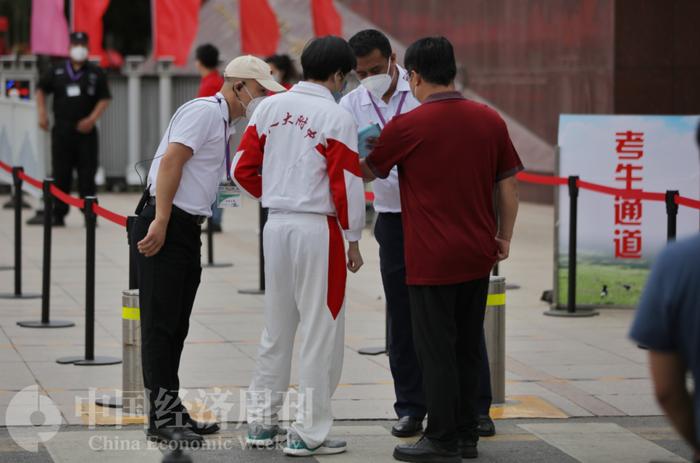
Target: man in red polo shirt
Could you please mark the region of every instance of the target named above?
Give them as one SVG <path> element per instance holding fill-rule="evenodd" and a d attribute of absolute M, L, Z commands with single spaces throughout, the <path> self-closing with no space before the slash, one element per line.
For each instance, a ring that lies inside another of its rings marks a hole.
<path fill-rule="evenodd" d="M 411 112 L 397 116 L 386 125 L 373 151 L 362 164 L 364 176 L 368 179 L 387 177 L 394 166 L 398 166 L 405 244 L 406 268 L 415 348 L 422 371 L 428 416 L 428 423 L 422 439 L 415 444 L 397 446 L 393 456 L 400 461 L 459 462 L 461 458 L 476 458 L 478 437 L 476 404 L 479 364 L 479 347 L 491 269 L 496 262 L 507 258 L 518 206 L 516 174 L 523 166 L 511 142 L 505 123 L 495 111 L 482 104 L 465 99 L 454 87 L 456 67 L 452 45 L 443 36 L 420 39 L 406 51 L 405 62 L 412 94 L 423 104 Z M 494 191 L 496 195 L 498 221 L 494 210 Z"/>

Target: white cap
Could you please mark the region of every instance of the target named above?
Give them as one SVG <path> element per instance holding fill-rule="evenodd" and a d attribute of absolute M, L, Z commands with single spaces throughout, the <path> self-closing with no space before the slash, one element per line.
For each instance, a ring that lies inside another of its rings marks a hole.
<path fill-rule="evenodd" d="M 224 78 L 254 79 L 266 89 L 273 92 L 281 92 L 287 90 L 273 79 L 270 66 L 264 61 L 251 55 L 244 55 L 236 58 L 229 62 L 224 71 Z"/>

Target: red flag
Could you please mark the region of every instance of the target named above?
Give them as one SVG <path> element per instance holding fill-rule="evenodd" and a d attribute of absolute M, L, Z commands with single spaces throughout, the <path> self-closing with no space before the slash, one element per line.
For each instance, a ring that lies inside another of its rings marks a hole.
<path fill-rule="evenodd" d="M 72 30 L 88 33 L 89 42 L 89 56 L 100 56 L 102 61 L 105 61 L 105 53 L 102 46 L 103 34 L 103 25 L 102 18 L 109 4 L 110 0 L 72 0 L 71 16 Z"/>
<path fill-rule="evenodd" d="M 267 0 L 239 0 L 239 15 L 241 27 L 241 50 L 243 54 L 248 54 L 268 56 L 276 53 L 280 37 L 280 32 L 275 13 L 270 7 Z"/>
<path fill-rule="evenodd" d="M 152 7 L 152 12 L 154 31 L 154 58 L 173 57 L 176 65 L 181 66 L 185 65 L 197 32 L 199 20 L 199 11 L 201 4 L 201 0 L 153 0 Z"/>
<path fill-rule="evenodd" d="M 312 0 L 312 12 L 314 31 L 316 37 L 326 36 L 327 35 L 342 36 L 342 20 L 334 5 L 333 0 Z"/>

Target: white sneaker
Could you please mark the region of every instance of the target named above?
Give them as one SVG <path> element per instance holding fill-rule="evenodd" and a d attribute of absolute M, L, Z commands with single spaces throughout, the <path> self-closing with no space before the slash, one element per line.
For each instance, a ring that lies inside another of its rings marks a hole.
<path fill-rule="evenodd" d="M 283 450 L 283 453 L 290 456 L 299 456 L 326 455 L 339 454 L 345 452 L 347 449 L 347 444 L 345 441 L 335 440 L 326 440 L 319 446 L 313 449 L 309 448 L 296 432 L 289 430 L 287 438 L 287 444 Z"/>

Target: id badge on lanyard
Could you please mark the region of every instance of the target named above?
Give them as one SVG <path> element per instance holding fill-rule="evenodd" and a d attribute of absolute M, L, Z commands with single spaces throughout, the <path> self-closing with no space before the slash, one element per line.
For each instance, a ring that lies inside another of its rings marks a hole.
<path fill-rule="evenodd" d="M 237 185 L 232 180 L 230 172 L 231 166 L 229 138 L 226 138 L 225 152 L 226 176 L 226 181 L 221 182 L 218 187 L 216 204 L 218 208 L 235 208 L 240 207 L 241 191 Z M 226 127 L 224 127 L 226 132 Z"/>
<path fill-rule="evenodd" d="M 66 60 L 66 71 L 71 81 L 66 87 L 66 96 L 71 98 L 75 97 L 79 97 L 81 94 L 81 89 L 79 83 L 79 81 L 83 74 L 84 69 L 77 73 L 75 73 L 71 65 Z"/>

